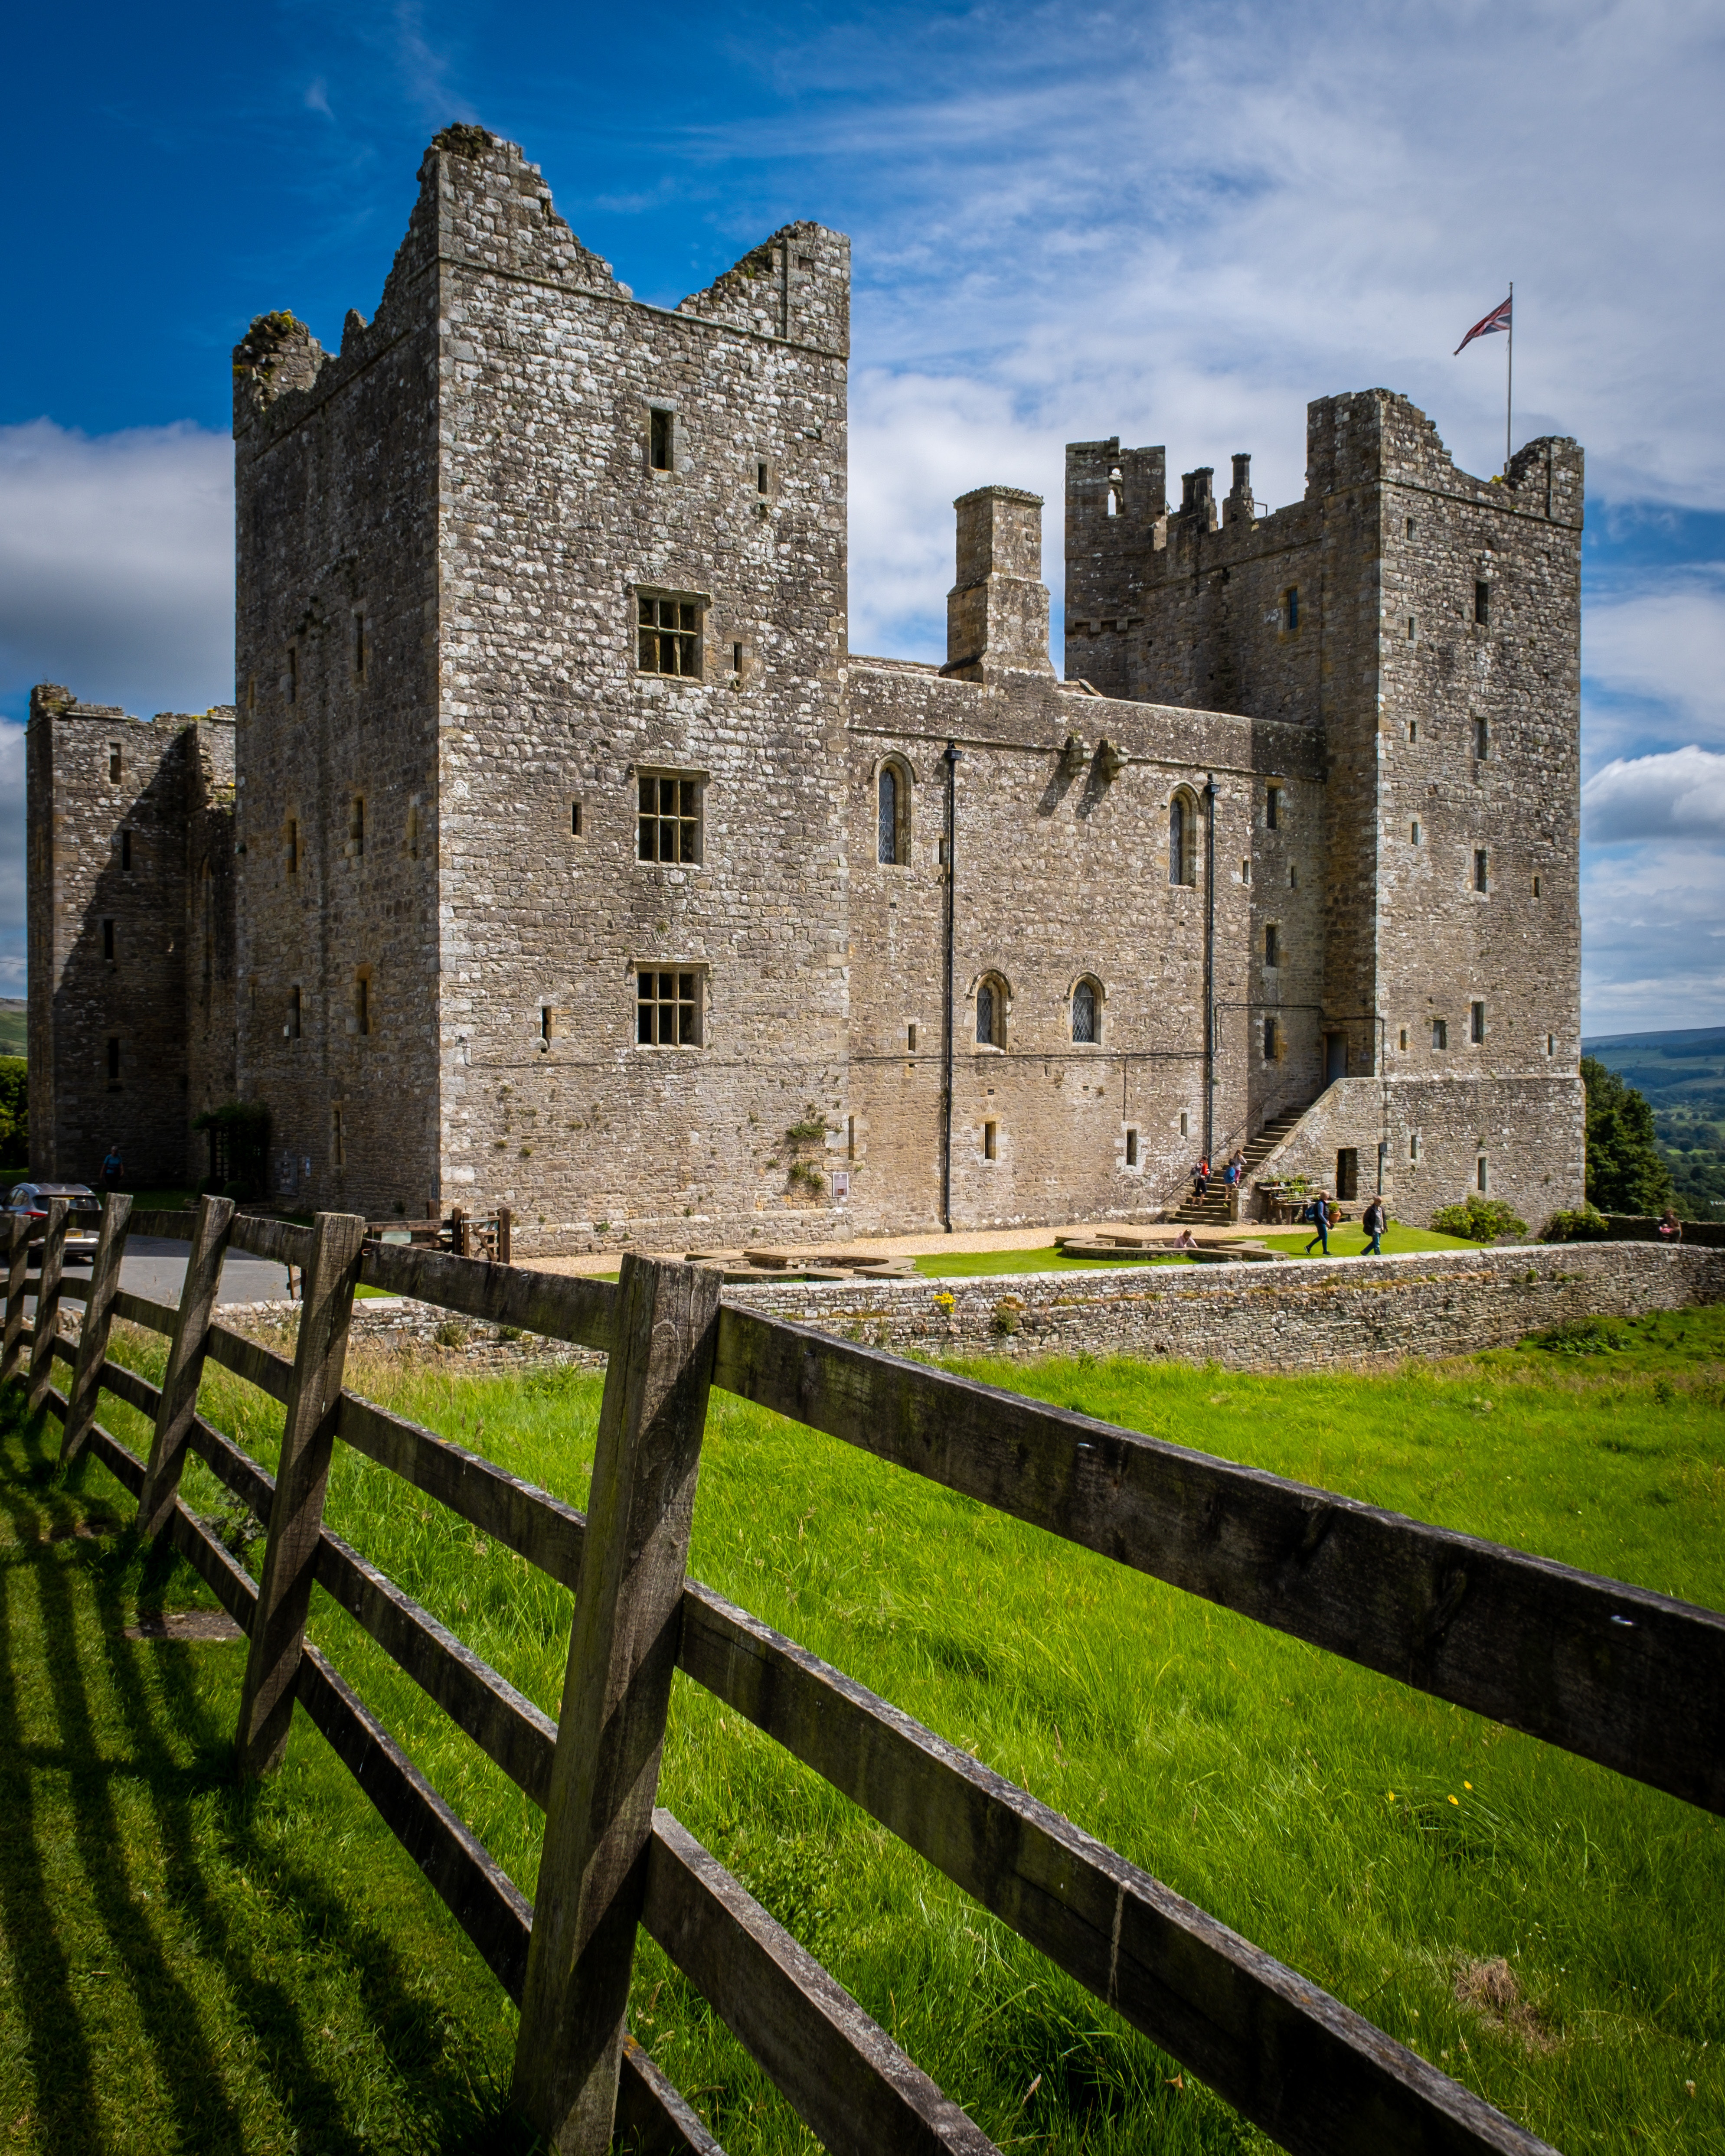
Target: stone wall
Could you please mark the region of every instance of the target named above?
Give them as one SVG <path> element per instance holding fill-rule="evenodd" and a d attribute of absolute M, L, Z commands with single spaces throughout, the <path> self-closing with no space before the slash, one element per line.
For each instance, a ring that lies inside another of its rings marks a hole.
<path fill-rule="evenodd" d="M 189 1124 L 198 1110 L 232 1094 L 233 942 L 232 713 L 136 720 L 117 708 L 82 705 L 66 689 L 45 685 L 33 691 L 27 738 L 28 1029 L 32 1173 L 39 1179 L 95 1182 L 109 1145 L 118 1143 L 132 1180 L 175 1183 L 199 1170 L 204 1156 Z"/>
<path fill-rule="evenodd" d="M 1283 1372 L 1474 1353 L 1578 1317 L 1629 1317 L 1725 1301 L 1725 1249 L 1619 1243 L 1502 1249 L 1212 1267 L 1101 1268 L 1093 1274 L 1004 1275 L 940 1281 L 752 1286 L 727 1289 L 726 1301 L 899 1353 L 928 1357 L 1060 1354 L 1121 1355 Z M 470 1321 L 406 1300 L 363 1299 L 354 1305 L 353 1341 L 387 1350 L 448 1353 L 495 1368 L 549 1360 L 603 1368 L 603 1353 Z M 279 1342 L 298 1325 L 295 1303 L 225 1306 L 224 1319 Z"/>

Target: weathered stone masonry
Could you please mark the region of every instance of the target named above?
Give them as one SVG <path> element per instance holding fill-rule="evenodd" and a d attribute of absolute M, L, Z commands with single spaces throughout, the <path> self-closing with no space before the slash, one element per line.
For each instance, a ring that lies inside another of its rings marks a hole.
<path fill-rule="evenodd" d="M 374 320 L 350 313 L 339 353 L 325 354 L 291 315 L 262 316 L 234 354 L 239 590 L 234 879 L 234 1085 L 272 1109 L 276 1191 L 297 1203 L 419 1214 L 429 1203 L 512 1206 L 524 1247 L 824 1238 L 892 1228 L 1155 1214 L 1205 1143 L 1220 1151 L 1310 1103 L 1282 1163 L 1331 1179 L 1343 1155 L 1415 1219 L 1479 1181 L 1538 1219 L 1580 1194 L 1576 844 L 1580 454 L 1570 442 L 1532 444 L 1489 485 L 1456 472 L 1424 416 L 1381 390 L 1312 405 L 1307 495 L 1271 516 L 1254 503 L 1244 457 L 1220 510 L 1203 470 L 1168 504 L 1165 451 L 1082 443 L 1069 450 L 1064 680 L 1050 663 L 1038 497 L 988 485 L 961 500 L 945 667 L 854 656 L 845 631 L 849 244 L 822 227 L 789 225 L 675 310 L 644 305 L 558 219 L 541 175 L 513 146 L 465 126 L 439 136 Z M 68 1162 L 88 1137 L 50 1106 L 39 1127 Z"/>

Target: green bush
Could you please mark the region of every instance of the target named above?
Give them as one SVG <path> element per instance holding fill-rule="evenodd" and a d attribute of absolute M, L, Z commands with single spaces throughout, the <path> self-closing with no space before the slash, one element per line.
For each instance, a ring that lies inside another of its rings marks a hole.
<path fill-rule="evenodd" d="M 1593 1204 L 1585 1203 L 1579 1209 L 1554 1213 L 1541 1232 L 1541 1240 L 1550 1244 L 1604 1240 L 1609 1236 L 1609 1224 L 1606 1215 Z"/>
<path fill-rule="evenodd" d="M 0 1145 L 6 1158 L 25 1158 L 28 1151 L 28 1063 L 24 1057 L 0 1056 Z"/>
<path fill-rule="evenodd" d="M 1505 1236 L 1526 1237 L 1528 1227 L 1503 1200 L 1484 1198 L 1476 1192 L 1463 1203 L 1440 1209 L 1433 1216 L 1431 1225 L 1437 1230 L 1485 1245 Z"/>
<path fill-rule="evenodd" d="M 1592 1355 L 1624 1352 L 1629 1344 L 1628 1337 L 1620 1327 L 1599 1316 L 1572 1320 L 1530 1337 L 1532 1343 L 1548 1353 L 1567 1355 Z"/>

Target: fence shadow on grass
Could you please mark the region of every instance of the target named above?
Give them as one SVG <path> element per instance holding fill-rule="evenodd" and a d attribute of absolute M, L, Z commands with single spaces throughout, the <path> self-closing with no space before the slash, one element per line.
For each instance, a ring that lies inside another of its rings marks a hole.
<path fill-rule="evenodd" d="M 136 1612 L 170 1599 L 178 1560 L 165 1545 L 145 1549 L 104 1499 L 85 1497 L 86 1460 L 61 1476 L 45 1443 L 43 1416 L 26 1417 L 16 1396 L 0 1400 L 0 1507 L 12 1543 L 0 1551 L 0 1910 L 32 2088 L 5 2093 L 33 2110 L 40 2144 L 65 2156 L 96 2156 L 108 2147 L 97 2087 L 117 2096 L 91 1974 L 131 2001 L 141 2041 L 131 2069 L 148 2081 L 130 2100 L 160 2115 L 162 2144 L 220 2153 L 247 2147 L 257 2133 L 208 2039 L 215 2015 L 187 1959 L 203 1964 L 223 1994 L 219 2013 L 251 2038 L 251 2061 L 294 2140 L 332 2156 L 356 2156 L 376 2140 L 326 2067 L 294 1987 L 237 1921 L 222 1875 L 241 1872 L 292 1911 L 295 1931 L 351 1984 L 380 2060 L 414 2091 L 418 2123 L 439 2148 L 509 2151 L 518 2138 L 504 2119 L 506 2088 L 489 2088 L 449 2036 L 447 2010 L 417 1987 L 375 1911 L 286 1852 L 272 1825 L 270 1793 L 235 1784 L 231 1730 L 242 1664 L 215 1697 L 205 1677 L 211 1647 L 126 1639 Z M 119 1792 L 127 1782 L 147 1798 L 154 1903 L 141 1897 L 136 1861 L 141 1820 Z M 44 1708 L 51 1704 L 55 1736 L 43 1737 Z"/>

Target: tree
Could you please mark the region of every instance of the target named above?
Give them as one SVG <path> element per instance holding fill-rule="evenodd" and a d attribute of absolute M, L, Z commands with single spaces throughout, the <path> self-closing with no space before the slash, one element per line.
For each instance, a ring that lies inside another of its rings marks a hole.
<path fill-rule="evenodd" d="M 28 1065 L 24 1057 L 0 1057 L 0 1158 L 9 1163 L 24 1161 L 28 1152 Z"/>
<path fill-rule="evenodd" d="M 1659 1213 L 1673 1202 L 1674 1189 L 1670 1171 L 1657 1149 L 1652 1108 L 1644 1096 L 1595 1058 L 1584 1056 L 1579 1065 L 1586 1096 L 1586 1199 L 1606 1214 L 1646 1216 Z"/>

